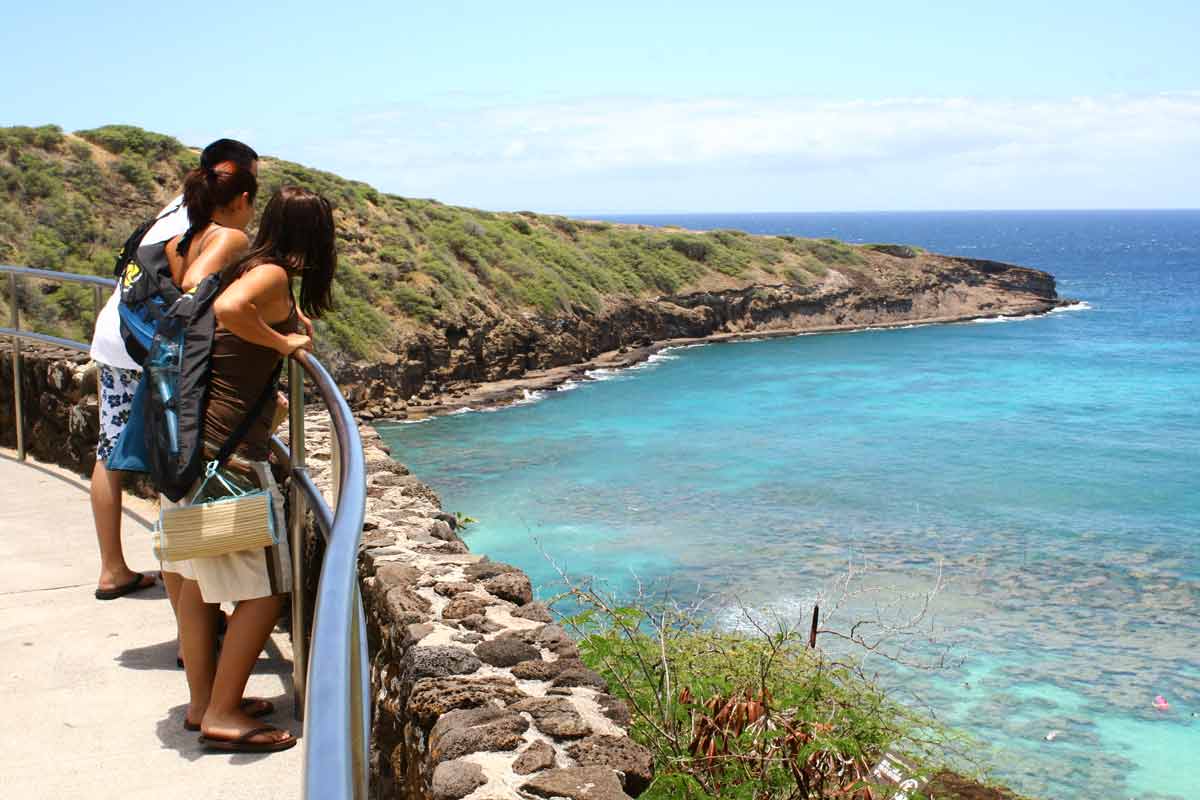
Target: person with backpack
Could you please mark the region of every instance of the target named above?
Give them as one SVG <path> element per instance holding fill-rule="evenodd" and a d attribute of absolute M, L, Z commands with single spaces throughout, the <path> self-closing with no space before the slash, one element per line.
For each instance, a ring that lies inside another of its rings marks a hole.
<path fill-rule="evenodd" d="M 118 469 L 109 469 L 107 463 L 122 432 L 130 419 L 134 391 L 140 379 L 141 367 L 128 351 L 122 331 L 119 309 L 121 290 L 119 285 L 97 317 L 90 352 L 99 369 L 99 433 L 96 462 L 92 474 L 90 497 L 100 554 L 100 568 L 95 595 L 98 600 L 111 600 L 154 586 L 155 576 L 132 571 L 126 563 L 121 542 L 122 474 Z M 257 173 L 258 154 L 245 143 L 221 138 L 202 150 L 199 169 L 207 173 L 221 164 L 231 163 L 253 175 Z M 181 194 L 163 209 L 141 238 L 143 244 L 160 243 L 184 234 L 191 228 L 185 197 Z"/>
<path fill-rule="evenodd" d="M 298 349 L 311 349 L 311 328 L 306 315 L 317 317 L 332 308 L 332 283 L 337 266 L 335 229 L 331 206 L 323 197 L 299 187 L 283 187 L 267 202 L 252 249 L 225 275 L 211 308 L 216 319 L 208 363 L 208 394 L 201 428 L 203 458 L 226 487 L 207 494 L 214 482 L 200 477 L 183 502 L 196 503 L 231 496 L 229 484 L 241 491 L 267 491 L 275 520 L 263 524 L 285 531 L 282 497 L 267 462 L 271 423 L 275 410 L 275 387 L 282 361 Z M 189 559 L 171 565 L 182 577 L 178 609 L 184 662 L 190 696 L 185 726 L 201 732 L 200 743 L 212 749 L 242 752 L 274 752 L 295 746 L 297 739 L 285 730 L 256 722 L 255 718 L 271 712 L 262 702 L 242 696 L 251 671 L 281 613 L 286 593 L 291 590 L 290 556 L 285 536 L 277 545 L 240 550 L 216 556 Z M 213 604 L 236 602 L 218 659 Z M 293 293 L 294 279 L 299 279 L 299 309 Z"/>
<path fill-rule="evenodd" d="M 189 223 L 188 227 L 167 241 L 164 250 L 172 283 L 186 293 L 197 287 L 205 278 L 222 272 L 233 265 L 248 249 L 250 241 L 245 231 L 253 219 L 255 198 L 257 194 L 257 162 L 244 159 L 229 159 L 206 165 L 202 164 L 187 175 L 182 196 Z M 161 576 L 177 621 L 181 578 L 170 562 L 162 562 Z M 182 645 L 176 663 L 183 667 Z M 219 622 L 224 619 L 215 608 L 213 617 Z M 142 247 L 149 244 L 143 239 Z"/>

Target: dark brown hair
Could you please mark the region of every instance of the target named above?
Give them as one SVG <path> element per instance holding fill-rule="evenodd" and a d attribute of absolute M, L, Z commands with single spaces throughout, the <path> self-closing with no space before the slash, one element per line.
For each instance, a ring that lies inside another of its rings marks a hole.
<path fill-rule="evenodd" d="M 195 233 L 210 223 L 215 210 L 231 202 L 243 193 L 248 194 L 252 203 L 256 195 L 258 186 L 257 179 L 251 170 L 253 159 L 239 159 L 220 162 L 210 166 L 204 164 L 189 171 L 184 181 L 183 196 L 189 219 L 189 228 L 182 236 L 177 246 L 179 256 L 185 256 Z"/>
<path fill-rule="evenodd" d="M 270 262 L 282 266 L 291 276 L 301 276 L 300 305 L 306 315 L 316 318 L 333 309 L 332 285 L 337 265 L 335 227 L 331 205 L 324 197 L 301 187 L 283 186 L 274 193 L 263 212 L 258 232 L 250 250 L 232 272 L 231 279 L 235 279 L 254 266 Z"/>

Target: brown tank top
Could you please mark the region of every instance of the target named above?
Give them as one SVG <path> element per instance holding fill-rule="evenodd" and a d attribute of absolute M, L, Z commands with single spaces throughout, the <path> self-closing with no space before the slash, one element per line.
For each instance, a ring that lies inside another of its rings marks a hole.
<path fill-rule="evenodd" d="M 245 341 L 218 325 L 215 333 L 211 356 L 210 388 L 204 426 L 204 439 L 213 448 L 219 448 L 253 406 L 272 377 L 282 357 L 278 350 Z M 271 391 L 261 411 L 234 452 L 243 458 L 256 461 L 266 461 L 269 451 L 270 425 L 275 413 L 277 400 L 275 392 Z M 283 335 L 299 332 L 297 311 L 294 300 L 289 315 L 284 321 L 270 326 Z"/>

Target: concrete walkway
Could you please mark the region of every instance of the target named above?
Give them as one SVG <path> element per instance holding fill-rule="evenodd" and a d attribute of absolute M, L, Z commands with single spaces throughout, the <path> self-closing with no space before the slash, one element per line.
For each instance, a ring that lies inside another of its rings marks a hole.
<path fill-rule="evenodd" d="M 162 586 L 107 603 L 93 599 L 99 559 L 85 481 L 64 470 L 30 461 L 20 465 L 11 451 L 0 449 L 0 796 L 11 798 L 78 798 L 90 800 L 178 797 L 190 800 L 299 798 L 302 746 L 272 755 L 211 754 L 198 747 L 195 734 L 182 731 L 187 695 L 184 673 L 175 666 L 176 646 L 173 617 Z M 300 732 L 292 715 L 290 645 L 286 634 L 276 632 L 252 675 L 246 694 L 270 698 L 280 710 L 270 722 Z M 156 571 L 147 531 L 158 510 L 148 502 L 129 497 L 122 531 L 126 555 L 133 570 Z"/>

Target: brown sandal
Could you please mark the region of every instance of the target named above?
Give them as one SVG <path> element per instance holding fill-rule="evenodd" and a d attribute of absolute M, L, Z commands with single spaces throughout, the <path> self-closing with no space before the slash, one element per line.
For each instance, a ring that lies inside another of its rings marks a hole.
<path fill-rule="evenodd" d="M 249 697 L 242 700 L 240 706 L 241 711 L 251 717 L 258 718 L 268 716 L 275 712 L 275 707 L 271 702 L 265 699 Z M 194 732 L 199 732 L 201 729 L 201 724 L 188 721 L 185 716 L 183 727 L 185 731 Z"/>
<path fill-rule="evenodd" d="M 282 729 L 272 726 L 264 726 L 247 731 L 234 739 L 214 738 L 210 736 L 201 735 L 198 740 L 201 745 L 208 748 L 230 752 L 261 753 L 277 752 L 289 749 L 297 744 L 298 739 Z M 288 733 L 287 738 L 277 741 L 265 741 L 255 742 L 249 740 L 255 736 L 278 731 Z"/>

